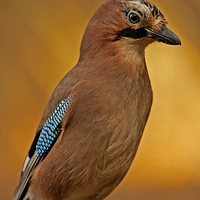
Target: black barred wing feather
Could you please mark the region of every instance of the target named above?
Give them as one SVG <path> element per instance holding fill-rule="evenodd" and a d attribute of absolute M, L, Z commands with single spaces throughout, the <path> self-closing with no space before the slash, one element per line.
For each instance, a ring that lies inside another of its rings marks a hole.
<path fill-rule="evenodd" d="M 41 156 L 45 153 L 48 152 L 52 145 L 54 143 L 61 131 L 61 129 L 60 124 L 67 109 L 70 103 L 71 96 L 66 99 L 62 100 L 62 101 L 54 111 L 48 120 L 47 120 L 42 129 L 36 145 L 37 156 Z"/>
<path fill-rule="evenodd" d="M 60 103 L 55 109 L 51 115 L 45 123 L 42 129 L 42 130 L 37 133 L 24 163 L 24 164 L 21 175 L 19 184 L 16 189 L 15 192 L 13 200 L 22 200 L 26 194 L 29 185 L 33 170 L 35 169 L 40 162 L 42 162 L 46 156 L 53 146 L 61 132 L 62 125 L 62 120 L 69 106 L 72 96 L 70 96 L 66 99 L 63 99 Z"/>

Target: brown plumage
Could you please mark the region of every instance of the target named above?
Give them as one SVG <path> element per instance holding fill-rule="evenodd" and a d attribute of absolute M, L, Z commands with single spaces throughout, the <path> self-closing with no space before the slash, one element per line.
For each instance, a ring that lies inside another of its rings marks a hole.
<path fill-rule="evenodd" d="M 47 119 L 49 118 L 54 110 L 63 99 L 72 96 L 70 105 L 62 120 L 62 131 L 54 145 L 30 172 L 27 182 L 27 187 L 22 189 L 21 185 L 24 181 L 23 172 L 25 175 L 27 165 L 25 164 L 19 186 L 17 187 L 14 199 L 69 200 L 100 200 L 105 198 L 121 181 L 127 172 L 135 155 L 151 108 L 152 100 L 152 93 L 151 86 L 145 62 L 144 54 L 144 50 L 146 46 L 156 40 L 170 44 L 180 44 L 178 37 L 166 27 L 166 22 L 161 12 L 152 4 L 144 0 L 107 0 L 98 10 L 93 16 L 86 29 L 83 38 L 80 51 L 80 57 L 77 64 L 60 82 L 53 93 L 47 105 L 37 131 L 39 134 Z M 28 161 L 32 162 L 34 156 L 32 152 L 35 145 L 34 142 L 29 153 Z"/>

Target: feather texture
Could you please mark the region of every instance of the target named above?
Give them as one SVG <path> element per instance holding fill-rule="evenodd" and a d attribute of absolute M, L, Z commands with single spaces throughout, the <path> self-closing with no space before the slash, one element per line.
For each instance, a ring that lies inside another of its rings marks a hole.
<path fill-rule="evenodd" d="M 178 37 L 166 27 L 166 22 L 162 14 L 156 6 L 144 0 L 107 0 L 97 11 L 90 21 L 83 36 L 80 51 L 80 57 L 76 66 L 63 78 L 54 91 L 47 105 L 37 130 L 36 135 L 25 162 L 19 184 L 14 195 L 14 200 L 102 200 L 118 185 L 126 174 L 136 154 L 150 111 L 152 103 L 152 89 L 146 65 L 144 49 L 151 43 L 157 40 L 164 43 L 176 45 L 181 43 Z"/>
<path fill-rule="evenodd" d="M 24 196 L 29 184 L 33 174 L 32 174 L 34 170 L 38 165 L 46 156 L 50 150 L 57 139 L 57 138 L 61 132 L 61 123 L 67 109 L 68 109 L 72 96 L 70 96 L 66 99 L 63 99 L 61 102 L 55 109 L 49 118 L 44 125 L 42 129 L 36 136 L 36 137 L 28 154 L 23 167 L 22 172 L 20 179 L 19 185 L 16 189 L 14 196 L 14 200 L 23 199 Z"/>

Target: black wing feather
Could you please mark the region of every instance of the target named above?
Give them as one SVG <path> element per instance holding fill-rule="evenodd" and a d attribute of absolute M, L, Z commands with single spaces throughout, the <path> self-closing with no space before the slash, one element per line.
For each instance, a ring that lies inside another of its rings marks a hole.
<path fill-rule="evenodd" d="M 23 167 L 19 183 L 15 191 L 13 200 L 22 200 L 25 196 L 27 192 L 34 169 L 43 161 L 55 143 L 61 132 L 62 126 L 62 120 L 65 114 L 65 113 L 69 106 L 71 98 L 71 96 L 70 95 L 67 99 L 63 99 L 53 112 L 44 125 L 41 131 L 38 132 L 35 137 L 27 156 Z"/>

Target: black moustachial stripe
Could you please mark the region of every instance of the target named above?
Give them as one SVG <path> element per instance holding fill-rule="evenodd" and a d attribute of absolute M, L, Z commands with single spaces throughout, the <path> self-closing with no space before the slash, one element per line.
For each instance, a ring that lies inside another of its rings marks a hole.
<path fill-rule="evenodd" d="M 116 37 L 115 40 L 116 41 L 120 40 L 122 37 L 126 37 L 135 39 L 139 39 L 145 37 L 147 34 L 146 30 L 144 28 L 134 29 L 136 30 L 129 28 L 131 27 L 124 29 L 118 32 Z"/>

